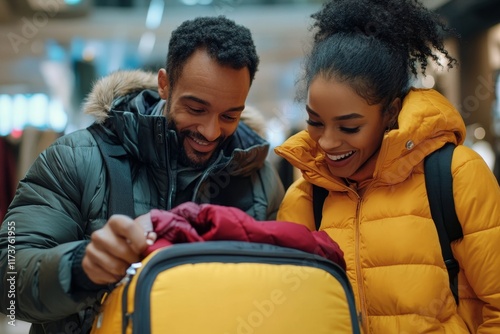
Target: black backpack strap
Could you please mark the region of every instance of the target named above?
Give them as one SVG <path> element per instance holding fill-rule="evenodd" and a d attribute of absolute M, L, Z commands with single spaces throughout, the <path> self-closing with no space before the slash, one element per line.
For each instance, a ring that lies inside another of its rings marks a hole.
<path fill-rule="evenodd" d="M 132 180 L 129 161 L 124 155 L 125 151 L 121 146 L 108 143 L 96 124 L 93 124 L 87 128 L 96 140 L 107 170 L 107 174 L 110 186 L 110 194 L 108 212 L 108 216 L 115 214 L 123 214 L 135 218 L 132 185 Z"/>
<path fill-rule="evenodd" d="M 436 226 L 442 251 L 443 258 L 449 274 L 450 287 L 454 296 L 457 306 L 459 301 L 458 294 L 458 279 L 459 265 L 453 255 L 451 247 L 451 242 L 461 238 L 463 235 L 462 229 L 455 210 L 453 191 L 453 178 L 451 172 L 451 163 L 455 144 L 449 143 L 426 157 L 424 164 L 425 172 L 425 181 L 431 214 Z"/>
<path fill-rule="evenodd" d="M 316 185 L 312 184 L 312 193 L 314 218 L 315 222 L 316 230 L 319 230 L 321 224 L 322 216 L 323 205 L 326 198 L 328 194 L 328 190 L 325 189 Z"/>

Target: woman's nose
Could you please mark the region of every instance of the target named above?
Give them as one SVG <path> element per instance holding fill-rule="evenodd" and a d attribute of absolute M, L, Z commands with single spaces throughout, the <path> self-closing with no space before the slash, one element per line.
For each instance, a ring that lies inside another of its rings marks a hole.
<path fill-rule="evenodd" d="M 335 132 L 330 130 L 326 129 L 325 130 L 320 136 L 318 141 L 318 145 L 326 152 L 331 152 L 341 146 L 342 142 L 342 141 L 339 136 L 334 133 Z"/>

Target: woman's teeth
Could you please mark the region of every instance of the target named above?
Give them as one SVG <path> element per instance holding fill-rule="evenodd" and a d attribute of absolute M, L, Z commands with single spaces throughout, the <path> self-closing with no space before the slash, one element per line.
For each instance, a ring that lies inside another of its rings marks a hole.
<path fill-rule="evenodd" d="M 353 151 L 351 151 L 347 153 L 342 155 L 333 155 L 327 154 L 327 157 L 332 160 L 335 161 L 337 161 L 346 158 L 350 156 L 355 152 Z"/>

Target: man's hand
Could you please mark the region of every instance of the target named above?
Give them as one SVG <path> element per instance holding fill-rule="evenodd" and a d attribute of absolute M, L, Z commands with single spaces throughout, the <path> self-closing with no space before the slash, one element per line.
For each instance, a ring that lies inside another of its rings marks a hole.
<path fill-rule="evenodd" d="M 142 258 L 141 254 L 153 241 L 147 232 L 151 230 L 146 227 L 147 214 L 139 217 L 135 221 L 128 216 L 120 215 L 115 215 L 111 216 L 103 228 L 92 233 L 90 242 L 86 249 L 82 264 L 83 269 L 91 281 L 97 284 L 103 285 L 117 282 L 124 276 L 128 267 L 133 263 L 140 261 Z"/>
<path fill-rule="evenodd" d="M 153 225 L 151 219 L 151 215 L 150 213 L 146 213 L 146 214 L 139 216 L 135 219 L 135 222 L 142 226 L 142 227 L 144 231 L 144 235 L 146 236 L 148 245 L 152 245 L 156 240 L 157 239 L 157 235 L 153 230 Z"/>

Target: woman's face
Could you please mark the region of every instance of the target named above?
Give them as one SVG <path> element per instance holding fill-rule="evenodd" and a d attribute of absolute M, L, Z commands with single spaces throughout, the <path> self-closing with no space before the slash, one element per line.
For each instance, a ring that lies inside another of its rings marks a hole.
<path fill-rule="evenodd" d="M 332 175 L 360 182 L 372 177 L 384 133 L 390 121 L 390 116 L 393 112 L 382 113 L 383 106 L 381 104 L 371 105 L 348 85 L 332 79 L 326 79 L 319 74 L 311 83 L 308 93 L 306 109 L 309 117 L 307 121 L 309 133 L 311 137 L 325 153 L 325 158 Z M 395 108 L 392 105 L 389 109 Z"/>

